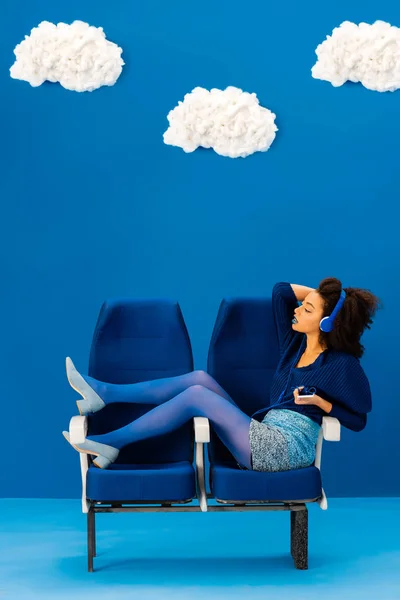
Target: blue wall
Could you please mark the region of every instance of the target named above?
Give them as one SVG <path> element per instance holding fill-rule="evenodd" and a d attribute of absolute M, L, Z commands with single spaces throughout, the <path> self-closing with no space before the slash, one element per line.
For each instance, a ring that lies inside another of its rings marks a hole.
<path fill-rule="evenodd" d="M 277 279 L 315 285 L 322 277 L 335 275 L 347 285 L 368 287 L 383 298 L 385 306 L 365 340 L 368 350 L 363 362 L 373 389 L 375 409 L 366 430 L 360 434 L 343 433 L 343 443 L 325 447 L 325 486 L 330 496 L 400 495 L 400 477 L 391 478 L 399 463 L 398 340 L 399 252 L 398 221 L 400 128 L 399 113 L 400 93 L 378 94 L 352 84 L 339 89 L 311 78 L 315 46 L 343 20 L 371 22 L 378 18 L 400 25 L 400 4 L 392 0 L 370 1 L 305 2 L 179 1 L 148 0 L 120 2 L 73 0 L 64 3 L 16 1 L 0 8 L 1 114 L 1 314 L 1 455 L 0 496 L 74 497 L 79 495 L 78 459 L 60 435 L 74 412 L 74 394 L 66 382 L 63 359 L 70 354 L 80 369 L 86 370 L 91 337 L 100 305 L 105 298 L 120 295 L 143 297 L 165 296 L 179 299 L 191 334 L 197 367 L 205 368 L 207 345 L 220 299 L 225 295 L 267 295 Z M 36 89 L 7 77 L 14 47 L 32 27 L 44 19 L 55 22 L 79 19 L 104 28 L 108 37 L 123 47 L 126 66 L 117 86 L 82 95 L 48 84 Z M 234 85 L 258 94 L 261 103 L 277 114 L 278 135 L 269 152 L 234 161 L 203 150 L 190 155 L 162 144 L 167 112 L 198 84 L 207 88 Z"/>

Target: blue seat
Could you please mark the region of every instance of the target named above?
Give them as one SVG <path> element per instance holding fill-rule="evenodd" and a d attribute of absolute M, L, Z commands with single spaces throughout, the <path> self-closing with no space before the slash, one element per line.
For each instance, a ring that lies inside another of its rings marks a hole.
<path fill-rule="evenodd" d="M 222 300 L 216 320 L 208 353 L 208 371 L 229 394 L 243 411 L 250 416 L 258 410 L 268 405 L 270 384 L 279 360 L 279 348 L 271 298 L 233 298 Z M 340 438 L 340 426 L 337 420 L 327 417 L 324 421 L 317 447 L 317 456 L 315 465 L 307 468 L 278 473 L 258 472 L 241 469 L 236 461 L 212 430 L 208 447 L 210 464 L 210 495 L 220 503 L 243 507 L 253 505 L 273 509 L 283 509 L 291 512 L 292 541 L 291 550 L 297 568 L 304 569 L 308 566 L 307 550 L 308 538 L 308 515 L 306 503 L 319 501 L 321 508 L 327 508 L 327 503 L 321 480 L 321 450 L 323 437 L 335 441 Z"/>
<path fill-rule="evenodd" d="M 117 299 L 103 303 L 93 335 L 88 374 L 99 380 L 111 383 L 124 384 L 180 375 L 193 370 L 193 359 L 191 345 L 179 304 L 169 300 L 147 300 Z M 84 512 L 88 513 L 89 571 L 93 570 L 93 557 L 95 553 L 95 513 L 129 510 L 129 505 L 152 504 L 187 503 L 196 496 L 196 481 L 193 463 L 194 436 L 192 422 L 170 434 L 129 445 L 122 450 L 115 464 L 106 470 L 96 468 L 87 455 L 80 454 L 83 491 L 82 499 Z M 129 404 L 109 404 L 102 411 L 87 417 L 73 417 L 70 424 L 70 433 L 76 440 L 81 436 L 105 433 L 123 426 L 152 409 L 153 405 Z"/>
<path fill-rule="evenodd" d="M 271 382 L 279 360 L 279 350 L 271 300 L 258 298 L 222 300 L 209 348 L 208 371 L 229 394 L 243 411 L 250 416 L 258 410 L 268 405 Z M 317 500 L 322 494 L 320 470 L 315 467 L 300 470 L 277 473 L 265 473 L 241 470 L 227 449 L 214 434 L 211 438 L 209 449 L 211 467 L 210 474 L 212 495 L 221 500 L 281 500 L 292 501 Z"/>
<path fill-rule="evenodd" d="M 190 341 L 179 305 L 169 300 L 144 301 L 128 299 L 122 299 L 104 303 L 94 333 L 89 362 L 89 375 L 99 380 L 119 384 L 133 383 L 184 374 L 193 370 L 193 359 Z M 195 475 L 192 467 L 193 455 L 193 426 L 189 423 L 174 433 L 129 445 L 122 450 L 112 470 L 100 470 L 93 466 L 89 470 L 87 482 L 87 496 L 92 501 L 113 500 L 163 500 L 166 493 L 169 499 L 185 501 L 192 499 L 195 494 Z M 104 433 L 122 427 L 151 409 L 151 405 L 112 404 L 88 418 L 88 435 Z M 126 495 L 126 491 L 138 490 L 134 496 Z M 183 463 L 187 468 L 176 468 L 175 463 Z M 117 499 L 116 493 L 120 489 L 123 495 Z M 168 492 L 164 483 L 169 477 Z M 131 481 L 127 488 L 123 482 Z M 154 464 L 160 465 L 156 470 Z"/>

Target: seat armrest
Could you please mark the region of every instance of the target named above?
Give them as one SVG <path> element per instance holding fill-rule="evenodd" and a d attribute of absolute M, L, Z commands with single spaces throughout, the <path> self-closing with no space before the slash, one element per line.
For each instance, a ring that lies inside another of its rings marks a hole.
<path fill-rule="evenodd" d="M 69 430 L 71 443 L 76 444 L 82 443 L 85 441 L 87 433 L 87 418 L 83 416 L 73 416 L 70 421 Z M 88 513 L 89 507 L 86 496 L 86 483 L 87 473 L 89 466 L 89 458 L 87 454 L 83 453 L 79 453 L 80 461 L 82 485 L 82 513 Z"/>
<path fill-rule="evenodd" d="M 209 419 L 202 417 L 194 417 L 194 427 L 196 447 L 196 474 L 197 494 L 200 506 L 201 512 L 207 512 L 207 500 L 205 476 L 204 445 L 206 443 L 210 443 L 210 432 Z"/>
<path fill-rule="evenodd" d="M 332 441 L 340 441 L 341 431 L 341 426 L 339 420 L 333 417 L 325 416 L 322 420 L 322 424 L 317 443 L 316 450 L 315 466 L 321 471 L 322 449 L 323 440 Z M 322 495 L 319 501 L 320 508 L 324 510 L 328 509 L 328 503 L 326 495 L 322 488 Z"/>
<path fill-rule="evenodd" d="M 322 421 L 323 438 L 328 441 L 340 441 L 341 435 L 341 427 L 340 423 L 338 419 L 333 417 L 325 416 Z"/>
<path fill-rule="evenodd" d="M 196 443 L 210 443 L 210 431 L 209 420 L 204 417 L 195 417 L 194 419 L 195 439 Z"/>

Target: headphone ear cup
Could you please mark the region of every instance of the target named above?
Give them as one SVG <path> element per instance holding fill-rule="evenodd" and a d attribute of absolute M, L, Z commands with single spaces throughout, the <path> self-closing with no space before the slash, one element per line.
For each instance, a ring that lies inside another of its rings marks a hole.
<path fill-rule="evenodd" d="M 333 327 L 333 323 L 330 317 L 324 317 L 320 322 L 320 328 L 322 332 L 328 333 L 332 331 Z"/>

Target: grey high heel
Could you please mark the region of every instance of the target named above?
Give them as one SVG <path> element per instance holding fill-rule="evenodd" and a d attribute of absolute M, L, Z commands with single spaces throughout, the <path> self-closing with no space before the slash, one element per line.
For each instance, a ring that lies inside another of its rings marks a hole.
<path fill-rule="evenodd" d="M 66 361 L 66 369 L 68 381 L 73 389 L 82 395 L 83 399 L 76 401 L 77 406 L 79 411 L 82 416 L 86 416 L 91 413 L 97 412 L 105 407 L 105 403 L 80 373 L 76 369 L 71 359 L 67 356 Z"/>
<path fill-rule="evenodd" d="M 71 441 L 69 432 L 63 430 L 63 436 L 78 453 L 84 453 L 97 457 L 92 461 L 96 466 L 102 469 L 107 469 L 117 458 L 119 454 L 119 450 L 105 444 L 89 440 L 85 440 L 84 442 L 77 444 L 72 443 Z"/>

